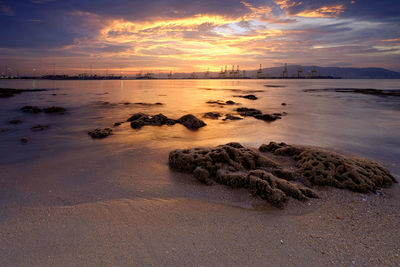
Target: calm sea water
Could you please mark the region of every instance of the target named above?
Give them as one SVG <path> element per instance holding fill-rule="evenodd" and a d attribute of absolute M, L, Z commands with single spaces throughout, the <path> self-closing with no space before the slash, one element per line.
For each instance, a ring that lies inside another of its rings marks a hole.
<path fill-rule="evenodd" d="M 169 151 L 176 148 L 200 146 L 213 146 L 233 141 L 254 147 L 270 141 L 319 146 L 373 159 L 382 163 L 396 175 L 400 176 L 400 98 L 332 92 L 304 92 L 303 89 L 349 88 L 400 89 L 400 80 L 197 80 L 95 81 L 60 81 L 2 80 L 0 87 L 17 88 L 46 88 L 55 90 L 42 92 L 24 93 L 11 98 L 0 99 L 0 129 L 10 129 L 0 134 L 0 169 L 3 183 L 8 183 L 12 177 L 24 177 L 22 183 L 30 186 L 29 175 L 35 176 L 34 182 L 54 179 L 61 189 L 69 184 L 85 184 L 77 194 L 84 195 L 85 186 L 96 181 L 92 176 L 104 176 L 102 182 L 112 187 L 119 181 L 115 178 L 104 178 L 117 175 L 115 170 L 127 170 L 135 175 L 136 186 L 143 185 L 142 190 L 164 185 L 161 191 L 166 192 L 173 182 L 166 166 Z M 162 113 L 174 119 L 189 113 L 199 117 L 207 112 L 234 113 L 233 109 L 239 106 L 216 106 L 205 104 L 209 100 L 232 100 L 244 107 L 261 109 L 264 113 L 288 112 L 282 119 L 271 123 L 249 118 L 239 121 L 228 121 L 204 119 L 208 126 L 192 132 L 180 125 L 156 127 L 144 127 L 139 130 L 131 129 L 128 123 L 114 129 L 114 135 L 102 140 L 92 140 L 86 132 L 99 127 L 110 127 L 116 122 L 125 121 L 132 113 L 141 112 L 152 114 Z M 66 115 L 32 114 L 21 113 L 20 108 L 25 105 L 50 106 L 56 105 L 65 107 L 68 111 Z M 260 99 L 255 101 L 234 97 L 246 93 L 232 91 L 232 89 L 264 91 L 255 93 Z M 152 106 L 124 105 L 125 102 L 144 102 L 148 103 L 163 102 L 163 106 Z M 39 124 L 50 125 L 46 131 L 32 132 L 29 128 Z M 21 119 L 24 123 L 13 126 L 7 122 L 12 119 Z M 27 136 L 31 139 L 27 144 L 22 144 L 19 138 Z M 268 87 L 264 85 L 278 85 L 284 87 Z M 125 184 L 125 179 L 118 182 Z M 288 105 L 282 106 L 282 101 Z"/>

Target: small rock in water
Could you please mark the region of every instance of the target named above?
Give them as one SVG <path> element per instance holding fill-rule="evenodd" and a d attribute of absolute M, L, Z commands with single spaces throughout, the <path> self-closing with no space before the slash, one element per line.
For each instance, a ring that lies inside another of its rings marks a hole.
<path fill-rule="evenodd" d="M 29 137 L 23 137 L 19 140 L 23 143 L 27 143 L 30 139 Z"/>
<path fill-rule="evenodd" d="M 287 104 L 283 102 L 284 103 L 281 103 L 282 106 L 286 106 Z"/>
<path fill-rule="evenodd" d="M 121 122 L 116 122 L 115 124 L 114 122 L 114 127 L 117 127 L 121 125 L 123 123 Z"/>
<path fill-rule="evenodd" d="M 22 120 L 16 119 L 9 121 L 10 124 L 18 124 L 22 123 Z"/>
<path fill-rule="evenodd" d="M 253 95 L 238 95 L 234 97 L 239 97 L 251 100 L 256 100 L 259 98 L 257 96 Z"/>
<path fill-rule="evenodd" d="M 224 121 L 229 120 L 241 120 L 244 118 L 236 116 L 230 114 L 226 114 L 224 119 L 223 119 Z"/>
<path fill-rule="evenodd" d="M 98 128 L 92 131 L 89 131 L 88 134 L 90 136 L 94 139 L 99 139 L 107 137 L 112 134 L 112 129 L 108 128 L 100 129 L 102 128 Z"/>
<path fill-rule="evenodd" d="M 39 125 L 41 124 L 34 126 L 30 129 L 35 132 L 42 131 L 48 128 L 48 126 L 46 125 Z"/>
<path fill-rule="evenodd" d="M 131 127 L 134 129 L 139 129 L 146 125 L 153 126 L 172 125 L 176 124 L 176 121 L 167 117 L 161 113 L 153 116 L 148 115 L 148 114 L 141 113 L 137 113 L 133 115 L 126 121 L 131 122 Z"/>
<path fill-rule="evenodd" d="M 42 109 L 38 107 L 34 106 L 25 106 L 20 109 L 24 112 L 36 114 L 42 112 Z"/>
<path fill-rule="evenodd" d="M 191 114 L 187 114 L 189 115 L 182 116 L 178 121 L 179 123 L 183 125 L 187 128 L 192 130 L 196 130 L 202 127 L 206 126 L 206 125 L 203 121 L 198 119 L 198 118 Z"/>
<path fill-rule="evenodd" d="M 7 129 L 0 129 L 0 133 L 6 132 L 10 130 Z"/>
<path fill-rule="evenodd" d="M 217 119 L 222 116 L 221 115 L 221 114 L 217 112 L 209 112 L 205 114 L 204 114 L 203 118 L 204 116 L 204 118 Z"/>
<path fill-rule="evenodd" d="M 62 107 L 55 106 L 51 106 L 53 107 L 44 108 L 44 112 L 47 113 L 57 113 L 64 114 L 66 111 L 66 109 Z"/>
<path fill-rule="evenodd" d="M 229 100 L 225 102 L 227 105 L 233 105 L 236 103 L 234 101 L 230 100 Z"/>

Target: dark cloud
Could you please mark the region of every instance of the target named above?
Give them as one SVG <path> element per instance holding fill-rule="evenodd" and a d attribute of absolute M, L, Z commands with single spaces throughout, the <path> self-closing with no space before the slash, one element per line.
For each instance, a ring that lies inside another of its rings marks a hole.
<path fill-rule="evenodd" d="M 322 7 L 333 6 L 343 6 L 343 12 L 339 14 L 340 17 L 349 18 L 356 18 L 370 20 L 382 20 L 395 19 L 400 20 L 399 9 L 400 11 L 400 1 L 396 0 L 326 0 L 322 1 L 318 0 L 286 0 L 286 5 L 287 7 L 283 9 L 291 15 L 295 15 L 308 10 L 316 10 Z"/>

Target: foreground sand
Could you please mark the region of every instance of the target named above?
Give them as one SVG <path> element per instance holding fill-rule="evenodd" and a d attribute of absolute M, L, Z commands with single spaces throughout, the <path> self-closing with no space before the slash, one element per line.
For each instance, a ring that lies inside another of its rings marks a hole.
<path fill-rule="evenodd" d="M 385 189 L 381 195 L 366 195 L 334 189 L 320 192 L 322 198 L 304 203 L 292 200 L 284 211 L 273 208 L 261 201 L 253 200 L 245 191 L 237 190 L 232 193 L 219 185 L 210 190 L 222 191 L 219 202 L 187 198 L 163 199 L 139 198 L 89 202 L 82 204 L 10 209 L 3 209 L 0 224 L 0 266 L 62 266 L 81 265 L 100 266 L 154 265 L 175 266 L 180 265 L 203 266 L 236 266 L 240 265 L 267 266 L 322 266 L 354 266 L 398 266 L 400 262 L 400 248 L 399 244 L 400 230 L 400 192 L 398 184 L 390 189 Z M 196 184 L 201 190 L 206 186 Z M 242 206 L 250 202 L 252 206 Z"/>

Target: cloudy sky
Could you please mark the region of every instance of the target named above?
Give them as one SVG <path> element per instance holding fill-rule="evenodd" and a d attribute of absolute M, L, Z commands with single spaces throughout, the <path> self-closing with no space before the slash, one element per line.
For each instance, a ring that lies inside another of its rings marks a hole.
<path fill-rule="evenodd" d="M 94 72 L 102 72 L 108 68 L 110 72 L 132 74 L 136 71 L 188 71 L 218 70 L 225 65 L 240 64 L 242 69 L 255 69 L 261 62 L 264 67 L 278 66 L 285 63 L 292 64 L 351 67 L 382 67 L 400 71 L 400 0 L 394 0 L 197 0 L 51 0 L 0 0 L 0 62 L 0 72 L 17 70 L 21 73 L 31 73 L 35 67 L 37 73 L 51 72 L 55 63 L 57 73 L 73 73 L 88 72 L 91 65 Z"/>

